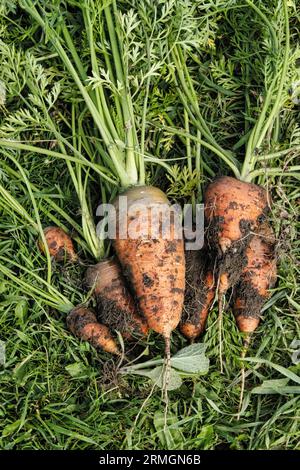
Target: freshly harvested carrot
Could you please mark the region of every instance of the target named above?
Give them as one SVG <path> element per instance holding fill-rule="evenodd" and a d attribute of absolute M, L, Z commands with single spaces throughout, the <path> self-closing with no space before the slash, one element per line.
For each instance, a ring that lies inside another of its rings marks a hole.
<path fill-rule="evenodd" d="M 241 271 L 247 263 L 245 251 L 252 237 L 252 233 L 264 220 L 269 208 L 269 197 L 267 192 L 261 187 L 251 183 L 244 182 L 228 176 L 223 176 L 212 182 L 207 188 L 204 195 L 205 205 L 206 235 L 208 242 L 209 248 L 218 258 L 218 291 L 220 295 L 224 294 L 238 279 Z"/>
<path fill-rule="evenodd" d="M 114 246 L 126 277 L 130 283 L 138 301 L 140 309 L 150 328 L 164 337 L 166 345 L 166 356 L 168 363 L 170 358 L 170 334 L 177 326 L 181 317 L 184 299 L 185 277 L 185 263 L 184 246 L 181 228 L 177 230 L 174 216 L 170 218 L 169 230 L 164 231 L 161 215 L 157 217 L 153 216 L 152 209 L 159 210 L 166 214 L 170 208 L 170 204 L 165 194 L 158 188 L 147 186 L 137 186 L 126 191 L 122 196 L 127 196 L 127 208 L 123 208 L 119 196 L 115 202 L 117 220 L 127 221 L 127 236 L 121 236 L 121 229 L 118 223 Z M 156 227 L 156 234 L 152 233 Z"/>
<path fill-rule="evenodd" d="M 98 316 L 100 320 L 110 328 L 119 330 L 126 339 L 131 339 L 136 335 L 146 336 L 148 332 L 148 327 L 147 323 L 138 313 L 137 308 L 131 295 L 126 285 L 125 279 L 122 273 L 120 265 L 116 258 L 112 258 L 100 262 L 93 266 L 89 267 L 86 273 L 85 281 L 87 285 L 93 292 L 97 300 L 98 308 Z"/>
<path fill-rule="evenodd" d="M 221 371 L 223 371 L 222 346 L 222 324 L 224 300 L 227 290 L 238 282 L 241 272 L 247 264 L 246 250 L 253 236 L 253 232 L 262 224 L 269 209 L 269 195 L 262 187 L 227 176 L 218 178 L 208 185 L 204 195 L 204 208 L 206 227 L 206 237 L 211 256 L 216 258 L 216 268 L 215 273 L 219 315 L 219 351 Z"/>
<path fill-rule="evenodd" d="M 94 348 L 100 348 L 109 353 L 119 355 L 121 354 L 116 343 L 108 327 L 98 322 L 95 313 L 90 309 L 83 306 L 78 306 L 71 310 L 67 317 L 67 326 L 72 333 L 79 338 L 90 343 Z"/>
<path fill-rule="evenodd" d="M 275 241 L 273 231 L 266 221 L 251 240 L 249 245 L 246 251 L 247 263 L 243 270 L 241 278 L 234 290 L 234 312 L 239 330 L 245 333 L 252 333 L 257 327 L 260 321 L 261 308 L 268 298 L 270 294 L 269 289 L 273 287 L 276 281 L 277 270 L 274 249 L 274 243 Z"/>
<path fill-rule="evenodd" d="M 180 331 L 186 338 L 192 341 L 198 337 L 204 330 L 209 310 L 215 295 L 215 287 L 214 278 L 212 272 L 207 265 L 206 254 L 202 249 L 202 252 L 196 251 L 187 251 L 185 255 L 186 259 L 186 283 L 184 304 L 182 318 L 180 324 Z"/>
<path fill-rule="evenodd" d="M 262 307 L 270 295 L 269 289 L 273 287 L 276 281 L 277 270 L 275 252 L 275 239 L 273 231 L 268 223 L 264 222 L 259 228 L 251 240 L 246 252 L 247 263 L 242 272 L 241 277 L 234 289 L 233 296 L 233 310 L 239 330 L 246 334 L 244 340 L 244 344 L 241 356 L 242 359 L 246 356 L 252 334 L 258 326 L 260 321 Z M 245 368 L 243 364 L 241 371 L 241 388 L 239 406 L 239 412 L 241 411 L 243 400 L 245 385 Z"/>
<path fill-rule="evenodd" d="M 66 259 L 74 262 L 78 258 L 75 252 L 74 248 L 73 243 L 70 237 L 64 230 L 59 227 L 54 226 L 50 226 L 44 229 L 44 233 L 50 255 L 57 261 L 62 261 Z M 45 253 L 45 247 L 41 239 L 38 243 L 41 252 Z"/>

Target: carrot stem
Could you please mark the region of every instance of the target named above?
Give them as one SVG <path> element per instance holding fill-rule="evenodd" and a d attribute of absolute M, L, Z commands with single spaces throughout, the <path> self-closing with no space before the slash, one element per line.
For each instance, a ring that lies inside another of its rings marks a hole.
<path fill-rule="evenodd" d="M 165 404 L 164 417 L 164 430 L 166 433 L 167 427 L 167 422 L 169 405 L 168 388 L 170 377 L 171 364 L 170 343 L 170 337 L 168 336 L 166 337 L 165 338 L 165 359 L 164 378 L 163 391 Z"/>
<path fill-rule="evenodd" d="M 244 362 L 241 369 L 241 388 L 239 401 L 238 412 L 237 421 L 238 419 L 239 421 L 242 408 L 245 386 L 245 369 Z M 248 335 L 245 339 L 243 346 L 243 349 L 241 355 L 241 359 L 244 359 L 248 350 L 248 348 L 250 344 L 250 335 Z"/>
<path fill-rule="evenodd" d="M 218 332 L 219 346 L 219 350 L 220 370 L 221 374 L 223 374 L 223 340 L 222 335 L 223 315 L 224 299 L 224 295 L 222 292 L 218 294 Z"/>

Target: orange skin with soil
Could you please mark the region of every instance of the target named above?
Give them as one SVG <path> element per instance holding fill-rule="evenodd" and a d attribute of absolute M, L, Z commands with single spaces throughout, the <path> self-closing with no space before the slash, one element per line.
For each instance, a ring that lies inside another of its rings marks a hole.
<path fill-rule="evenodd" d="M 215 286 L 213 274 L 210 271 L 206 273 L 204 280 L 204 287 L 206 291 L 204 296 L 201 300 L 201 305 L 196 316 L 197 320 L 196 323 L 193 317 L 193 322 L 188 320 L 180 324 L 180 331 L 187 339 L 192 340 L 196 339 L 204 330 L 206 322 L 210 308 L 215 296 Z"/>
<path fill-rule="evenodd" d="M 231 247 L 234 242 L 248 235 L 245 231 L 249 233 L 259 225 L 261 217 L 268 206 L 269 201 L 268 194 L 263 188 L 254 184 L 244 182 L 228 176 L 224 176 L 217 179 L 208 186 L 205 192 L 205 216 L 208 227 L 214 217 L 219 219 L 218 243 L 220 249 L 223 254 Z M 243 220 L 248 223 L 246 230 L 242 230 L 241 223 Z"/>
<path fill-rule="evenodd" d="M 234 312 L 236 317 L 236 321 L 240 331 L 247 333 L 253 332 L 259 324 L 260 320 L 260 312 L 263 305 L 270 295 L 269 289 L 275 284 L 277 272 L 276 259 L 274 255 L 274 235 L 269 225 L 265 223 L 257 234 L 252 239 L 247 249 L 246 254 L 248 261 L 247 266 L 244 268 L 240 282 L 236 288 L 234 295 Z"/>
<path fill-rule="evenodd" d="M 93 347 L 102 349 L 107 352 L 112 354 L 121 355 L 118 347 L 107 326 L 99 324 L 93 311 L 83 306 L 78 306 L 71 310 L 67 317 L 67 326 L 72 333 L 79 338 L 90 343 Z"/>
<path fill-rule="evenodd" d="M 137 334 L 144 336 L 147 336 L 149 328 L 146 321 L 138 314 L 136 306 L 132 297 L 126 285 L 125 279 L 122 273 L 120 265 L 116 258 L 110 258 L 112 259 L 102 261 L 88 268 L 86 275 L 86 283 L 90 289 L 91 287 L 95 296 L 101 304 L 101 299 L 105 299 L 112 302 L 115 306 L 117 310 L 122 312 L 126 317 L 126 330 L 121 332 L 126 339 L 132 339 L 132 335 Z M 110 323 L 109 312 L 105 312 L 105 302 L 103 306 L 104 311 L 101 312 L 102 321 L 112 327 Z"/>
<path fill-rule="evenodd" d="M 49 251 L 51 257 L 52 257 L 57 261 L 63 261 L 66 259 L 74 262 L 77 260 L 77 256 L 75 252 L 73 243 L 70 237 L 64 230 L 59 227 L 51 226 L 44 229 L 44 233 Z M 40 249 L 42 253 L 45 253 L 45 248 L 41 239 L 38 243 Z"/>
<path fill-rule="evenodd" d="M 208 185 L 204 195 L 205 205 L 205 218 L 207 229 L 207 236 L 209 243 L 213 250 L 217 252 L 221 260 L 219 264 L 218 281 L 218 287 L 219 305 L 222 304 L 221 298 L 227 291 L 239 279 L 239 273 L 234 270 L 234 259 L 243 261 L 243 254 L 253 235 L 253 232 L 258 228 L 265 218 L 265 214 L 268 210 L 270 202 L 270 198 L 265 189 L 255 184 L 244 182 L 232 177 L 224 176 L 217 179 Z M 233 267 L 233 271 L 228 268 L 231 264 Z"/>
<path fill-rule="evenodd" d="M 157 188 L 143 186 L 129 189 L 123 195 L 127 196 L 127 211 L 123 213 L 119 203 L 119 197 L 115 202 L 117 215 L 128 221 L 129 230 L 136 228 L 140 232 L 140 236 L 129 235 L 126 239 L 120 237 L 119 225 L 117 229 L 117 235 L 114 246 L 124 272 L 132 287 L 138 301 L 140 309 L 147 321 L 150 328 L 168 339 L 180 320 L 183 306 L 185 282 L 185 261 L 183 237 L 179 238 L 175 228 L 174 217 L 171 221 L 169 233 L 163 234 L 162 227 L 158 224 L 159 229 L 154 238 L 151 233 L 153 222 L 150 211 L 153 205 L 160 208 L 164 211 L 171 207 L 165 194 Z M 137 202 L 141 210 L 134 210 Z"/>

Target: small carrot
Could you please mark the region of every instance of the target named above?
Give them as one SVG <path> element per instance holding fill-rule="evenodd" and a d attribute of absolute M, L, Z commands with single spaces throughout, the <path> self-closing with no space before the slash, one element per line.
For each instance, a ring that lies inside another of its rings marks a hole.
<path fill-rule="evenodd" d="M 234 290 L 234 312 L 237 324 L 241 332 L 248 333 L 252 333 L 257 327 L 260 321 L 260 316 L 262 307 L 270 295 L 269 289 L 275 285 L 277 272 L 276 261 L 274 250 L 274 242 L 275 240 L 273 232 L 269 224 L 266 221 L 260 228 L 252 239 L 246 251 L 247 263 L 243 270 L 240 280 Z"/>
<path fill-rule="evenodd" d="M 44 233 L 50 255 L 57 261 L 62 261 L 66 259 L 75 262 L 78 258 L 75 252 L 73 243 L 70 237 L 64 230 L 59 227 L 54 226 L 50 226 L 44 229 Z M 42 253 L 45 253 L 45 247 L 41 239 L 38 243 L 40 249 Z"/>
<path fill-rule="evenodd" d="M 74 335 L 81 339 L 90 343 L 93 347 L 102 349 L 107 352 L 113 354 L 120 355 L 120 352 L 116 343 L 108 327 L 98 322 L 95 313 L 90 309 L 83 306 L 77 306 L 70 311 L 67 317 L 67 327 Z"/>
<path fill-rule="evenodd" d="M 93 292 L 97 300 L 98 308 L 98 316 L 101 322 L 107 325 L 109 328 L 119 330 L 126 339 L 130 340 L 136 335 L 146 336 L 148 332 L 148 326 L 146 321 L 139 314 L 133 299 L 126 285 L 125 279 L 122 273 L 120 265 L 116 258 L 111 258 L 100 262 L 93 266 L 89 267 L 86 273 L 85 281 L 88 287 L 93 289 Z"/>
<path fill-rule="evenodd" d="M 245 334 L 244 343 L 241 358 L 244 358 L 250 344 L 251 335 L 259 325 L 261 317 L 261 310 L 264 304 L 270 295 L 269 289 L 274 286 L 276 280 L 277 270 L 275 252 L 275 239 L 273 231 L 268 222 L 264 222 L 259 228 L 251 240 L 246 252 L 247 263 L 243 270 L 239 281 L 236 285 L 233 292 L 233 310 L 239 330 Z M 239 406 L 239 414 L 242 407 L 245 384 L 245 368 L 243 364 L 241 371 L 241 388 Z"/>
<path fill-rule="evenodd" d="M 192 251 L 186 252 L 186 284 L 185 295 L 182 319 L 180 323 L 180 331 L 186 338 L 192 341 L 198 337 L 204 330 L 209 310 L 215 295 L 215 287 L 214 278 L 212 272 L 207 265 L 206 254 L 202 249 L 202 253 L 197 251 Z"/>

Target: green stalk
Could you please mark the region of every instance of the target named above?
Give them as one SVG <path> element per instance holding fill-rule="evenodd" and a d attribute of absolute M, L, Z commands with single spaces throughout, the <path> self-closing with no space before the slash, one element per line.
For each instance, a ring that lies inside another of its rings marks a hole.
<path fill-rule="evenodd" d="M 107 103 L 104 91 L 102 84 L 98 85 L 95 90 L 96 97 L 97 107 L 102 116 L 102 119 L 106 121 L 108 127 L 111 134 L 115 140 L 120 139 L 117 132 L 110 113 Z M 88 34 L 89 44 L 91 59 L 92 70 L 100 77 L 100 73 L 95 49 L 95 41 L 93 32 L 93 28 L 91 20 L 89 13 L 89 9 L 88 4 L 83 6 L 84 17 L 86 29 Z"/>
<path fill-rule="evenodd" d="M 300 150 L 300 145 L 298 146 L 296 146 L 286 149 L 280 151 L 265 155 L 261 155 L 256 158 L 260 161 L 278 158 L 282 156 L 286 155 L 293 152 L 299 152 Z"/>
<path fill-rule="evenodd" d="M 285 33 L 286 37 L 285 42 L 284 57 L 278 90 L 276 94 L 276 99 L 267 118 L 266 115 L 270 105 L 275 86 L 277 82 L 277 73 L 274 77 L 266 96 L 264 105 L 258 120 L 249 138 L 247 146 L 246 154 L 241 173 L 241 180 L 248 181 L 252 179 L 256 173 L 252 171 L 254 168 L 257 159 L 253 152 L 260 147 L 276 116 L 280 110 L 280 106 L 284 84 L 285 83 L 288 66 L 289 52 L 290 47 L 289 40 L 290 33 L 289 32 L 289 22 L 287 5 L 285 0 L 284 0 L 283 5 L 285 24 Z M 249 4 L 253 2 L 247 1 Z"/>
<path fill-rule="evenodd" d="M 201 186 L 200 177 L 203 173 L 203 168 L 202 170 L 203 163 L 201 157 L 201 142 L 200 144 L 201 138 L 201 134 L 199 130 L 197 130 L 197 137 L 198 141 L 196 141 L 196 147 L 195 166 L 196 170 L 199 177 L 199 181 L 197 195 L 197 201 L 195 202 L 200 202 L 202 199 L 202 190 Z"/>
<path fill-rule="evenodd" d="M 2 207 L 4 208 L 8 206 L 15 212 L 21 216 L 21 218 L 26 220 L 35 230 L 38 230 L 38 226 L 36 222 L 28 213 L 18 201 L 3 187 L 1 183 L 0 184 L 0 195 L 2 196 L 4 203 L 3 201 Z"/>
<path fill-rule="evenodd" d="M 110 78 L 116 88 L 117 88 L 117 81 L 115 78 L 115 73 L 113 69 L 112 64 L 110 60 L 110 52 L 106 50 L 105 45 L 106 44 L 103 44 L 103 48 L 105 48 L 103 52 L 106 67 L 108 71 L 109 75 Z M 123 116 L 122 109 L 120 101 L 120 97 L 118 93 L 114 93 L 112 96 L 113 102 L 116 108 L 117 122 L 123 123 Z"/>
<path fill-rule="evenodd" d="M 65 66 L 71 75 L 79 89 L 99 131 L 107 148 L 114 165 L 116 173 L 120 180 L 123 187 L 127 187 L 128 185 L 132 184 L 131 180 L 122 164 L 122 155 L 109 131 L 101 118 L 101 115 L 94 104 L 94 103 L 82 82 L 73 65 L 65 51 L 56 32 L 47 24 L 45 22 L 35 7 L 30 0 L 22 0 L 21 4 L 26 11 L 37 21 L 47 34 Z"/>
<path fill-rule="evenodd" d="M 238 169 L 234 163 L 225 155 L 220 151 L 217 149 L 212 145 L 205 141 L 201 138 L 200 139 L 197 137 L 190 134 L 187 135 L 185 131 L 182 131 L 173 127 L 167 126 L 163 126 L 164 131 L 165 130 L 167 130 L 185 138 L 188 137 L 192 140 L 198 143 L 204 147 L 208 149 L 221 158 L 232 171 L 237 179 L 241 178 L 240 177 L 240 174 Z M 163 127 L 157 125 L 158 124 L 154 124 L 157 128 L 162 128 Z"/>
<path fill-rule="evenodd" d="M 107 181 L 117 187 L 117 182 L 109 177 L 108 175 L 101 170 L 99 165 L 94 164 L 90 162 L 82 156 L 82 159 L 78 158 L 67 155 L 54 151 L 40 147 L 30 145 L 15 141 L 3 139 L 0 139 L 0 145 L 5 148 L 9 148 L 14 149 L 28 151 L 32 153 L 37 153 L 51 157 L 58 158 L 77 163 L 81 164 L 93 169 L 97 173 L 103 178 Z"/>
<path fill-rule="evenodd" d="M 97 236 L 95 226 L 88 203 L 86 197 L 86 185 L 89 175 L 89 170 L 87 170 L 85 177 L 85 182 L 86 183 L 82 184 L 82 176 L 81 165 L 76 165 L 73 183 L 79 200 L 81 209 L 82 225 L 83 234 L 88 246 L 94 257 L 98 260 L 101 256 L 100 241 Z M 76 131 L 76 121 L 75 104 L 72 107 L 72 127 L 73 143 L 73 147 L 80 152 L 80 136 L 77 146 Z"/>
<path fill-rule="evenodd" d="M 184 110 L 184 115 L 185 131 L 187 136 L 186 139 L 186 155 L 188 166 L 190 173 L 192 173 L 192 165 L 191 148 L 191 144 L 189 136 L 190 132 L 189 127 L 189 122 L 188 115 L 186 110 Z"/>
<path fill-rule="evenodd" d="M 188 169 L 190 173 L 191 175 L 193 171 L 192 155 L 191 146 L 191 142 L 189 137 L 187 137 L 186 140 L 186 156 Z M 189 121 L 188 114 L 185 109 L 184 112 L 184 119 L 185 131 L 188 136 L 190 134 Z M 194 193 L 193 192 L 191 199 L 193 213 L 193 217 L 195 217 L 195 213 L 196 209 L 195 204 L 196 202 Z"/>
<path fill-rule="evenodd" d="M 276 33 L 271 23 L 268 19 L 266 15 L 250 0 L 246 0 L 246 2 L 262 19 L 269 29 L 274 48 L 276 52 L 278 51 L 279 47 L 278 39 L 276 35 Z M 283 0 L 284 4 L 286 0 Z"/>
<path fill-rule="evenodd" d="M 275 176 L 291 176 L 300 179 L 300 165 L 295 165 L 297 166 L 292 166 L 287 169 L 289 170 L 286 170 L 278 168 L 262 168 L 255 170 L 250 173 L 248 179 L 245 181 L 251 181 L 257 177 L 260 176 L 266 176 L 270 175 Z"/>
<path fill-rule="evenodd" d="M 62 32 L 65 40 L 68 47 L 69 52 L 70 51 L 76 66 L 81 78 L 81 80 L 86 81 L 87 77 L 86 71 L 85 71 L 73 41 L 73 40 L 66 25 L 64 21 L 62 28 Z"/>
<path fill-rule="evenodd" d="M 145 182 L 145 164 L 144 160 L 145 148 L 146 121 L 147 112 L 149 96 L 150 84 L 150 76 L 148 76 L 146 82 L 146 91 L 143 106 L 142 118 L 141 133 L 141 144 L 139 160 L 139 184 L 144 186 Z M 146 38 L 147 55 L 150 64 L 149 42 L 149 38 Z M 153 29 L 151 33 L 151 39 L 153 34 Z"/>
<path fill-rule="evenodd" d="M 176 66 L 176 70 L 183 92 L 178 88 L 178 92 L 182 102 L 186 110 L 189 114 L 192 120 L 203 136 L 208 142 L 212 148 L 216 149 L 218 154 L 222 153 L 228 159 L 232 160 L 232 156 L 227 152 L 217 143 L 212 134 L 203 117 L 199 108 L 197 95 L 194 89 L 192 81 L 182 53 L 178 45 L 172 48 L 172 56 Z M 196 114 L 197 119 L 196 120 L 191 111 L 191 107 Z"/>
<path fill-rule="evenodd" d="M 197 136 L 194 140 L 192 135 L 190 133 L 189 138 L 194 141 L 195 141 L 197 148 L 197 157 L 196 155 L 197 162 L 196 167 L 199 168 L 199 174 L 203 174 L 201 168 L 203 167 L 208 174 L 212 177 L 214 177 L 215 173 L 203 159 L 201 159 L 201 144 L 202 140 L 201 137 L 201 133 L 199 129 L 197 129 Z M 172 120 L 168 114 L 164 114 L 164 117 L 169 124 L 169 129 L 176 134 L 177 134 L 184 146 L 185 144 L 185 132 L 181 131 L 178 130 Z M 151 124 L 160 129 L 162 129 L 162 127 L 152 123 Z M 168 159 L 168 161 L 172 161 L 172 159 Z M 165 125 L 163 128 L 166 129 Z M 181 158 L 185 159 L 185 157 Z"/>
<path fill-rule="evenodd" d="M 134 148 L 137 141 L 134 135 L 134 118 L 130 104 L 128 101 L 128 91 L 125 77 L 124 76 L 122 59 L 119 48 L 119 44 L 116 33 L 116 27 L 113 21 L 110 6 L 107 6 L 104 10 L 106 18 L 110 41 L 117 79 L 123 86 L 121 93 L 121 102 L 123 114 L 123 121 L 126 138 L 126 171 L 131 184 L 136 184 L 138 180 Z M 113 1 L 113 6 L 116 4 Z"/>
<path fill-rule="evenodd" d="M 141 148 L 139 156 L 139 184 L 144 186 L 145 182 L 145 163 L 144 159 L 145 151 L 145 141 L 146 125 L 146 121 L 148 102 L 149 95 L 150 81 L 150 77 L 148 77 L 146 83 L 146 92 L 144 101 L 143 106 L 142 120 L 141 133 Z"/>
<path fill-rule="evenodd" d="M 230 90 L 227 89 L 220 85 L 218 85 L 211 80 L 205 75 L 201 72 L 201 68 L 202 70 L 205 68 L 200 59 L 198 55 L 192 52 L 188 51 L 189 56 L 191 57 L 194 62 L 198 65 L 200 70 L 198 70 L 199 78 L 205 83 L 212 89 L 226 96 L 228 96 L 235 97 L 235 93 Z"/>
<path fill-rule="evenodd" d="M 284 53 L 284 58 L 281 76 L 278 90 L 276 100 L 265 124 L 262 131 L 257 143 L 257 147 L 261 147 L 260 146 L 273 121 L 280 109 L 280 104 L 282 97 L 283 90 L 285 82 L 288 69 L 289 54 L 290 48 L 290 42 L 289 21 L 287 3 L 286 1 L 283 1 L 283 5 L 285 21 L 285 29 L 286 37 Z"/>

